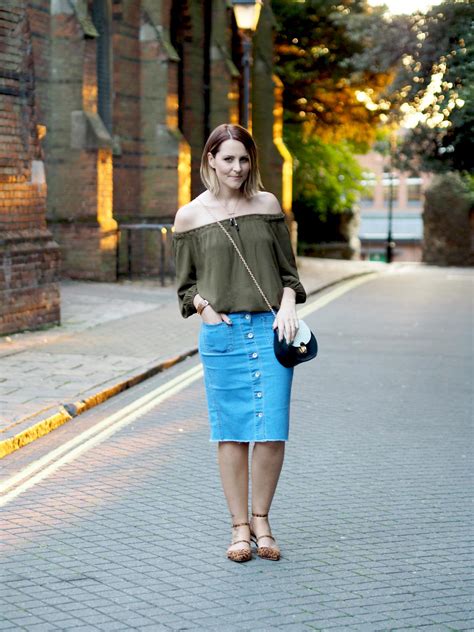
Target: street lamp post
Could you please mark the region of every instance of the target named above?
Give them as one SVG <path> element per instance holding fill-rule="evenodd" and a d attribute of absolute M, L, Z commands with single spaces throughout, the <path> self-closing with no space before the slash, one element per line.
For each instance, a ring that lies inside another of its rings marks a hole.
<path fill-rule="evenodd" d="M 388 231 L 387 235 L 386 258 L 386 262 L 391 264 L 393 257 L 393 250 L 394 244 L 392 240 L 393 207 L 393 172 L 391 169 L 389 176 L 389 188 L 388 211 Z"/>
<path fill-rule="evenodd" d="M 389 143 L 390 151 L 389 155 L 390 161 L 389 184 L 388 215 L 388 227 L 386 253 L 386 262 L 391 263 L 393 259 L 393 252 L 395 245 L 392 234 L 393 232 L 393 213 L 394 191 L 394 154 L 396 147 L 396 136 L 392 131 Z"/>
<path fill-rule="evenodd" d="M 248 128 L 249 122 L 250 96 L 250 71 L 252 60 L 252 36 L 257 27 L 263 0 L 233 0 L 232 4 L 237 25 L 242 37 L 243 57 L 242 55 L 243 77 L 243 102 L 242 123 L 243 127 Z"/>
<path fill-rule="evenodd" d="M 252 60 L 251 58 L 252 52 L 252 43 L 251 36 L 244 31 L 242 39 L 243 55 L 242 54 L 243 77 L 243 102 L 242 123 L 243 127 L 248 128 L 249 119 L 250 89 L 250 68 Z"/>

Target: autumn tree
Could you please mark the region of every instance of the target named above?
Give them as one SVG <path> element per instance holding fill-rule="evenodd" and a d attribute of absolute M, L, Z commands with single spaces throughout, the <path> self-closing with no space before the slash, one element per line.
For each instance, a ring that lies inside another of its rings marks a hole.
<path fill-rule="evenodd" d="M 364 0 L 342 0 L 337 6 L 329 0 L 308 0 L 302 3 L 295 0 L 274 0 L 272 4 L 278 23 L 277 48 L 277 70 L 285 85 L 284 103 L 286 122 L 290 124 L 301 124 L 305 135 L 315 134 L 325 142 L 350 141 L 366 146 L 374 137 L 374 131 L 378 121 L 378 114 L 358 98 L 360 92 L 370 88 L 373 94 L 378 94 L 391 80 L 390 71 L 386 68 L 374 70 L 373 60 L 360 56 L 366 44 L 367 29 L 360 29 L 360 23 L 372 19 L 373 11 L 368 9 Z M 350 61 L 357 60 L 357 66 Z M 362 58 L 366 63 L 362 68 Z"/>
<path fill-rule="evenodd" d="M 285 140 L 296 159 L 294 211 L 305 241 L 331 240 L 331 235 L 324 235 L 324 225 L 332 214 L 346 211 L 352 207 L 360 190 L 361 170 L 353 156 L 354 152 L 366 150 L 374 140 L 384 103 L 376 103 L 378 97 L 393 78 L 389 62 L 380 68 L 363 58 L 369 26 L 381 19 L 381 12 L 372 11 L 364 0 L 342 0 L 336 4 L 328 0 L 273 0 L 272 5 L 278 24 L 276 47 L 277 71 L 284 84 Z"/>

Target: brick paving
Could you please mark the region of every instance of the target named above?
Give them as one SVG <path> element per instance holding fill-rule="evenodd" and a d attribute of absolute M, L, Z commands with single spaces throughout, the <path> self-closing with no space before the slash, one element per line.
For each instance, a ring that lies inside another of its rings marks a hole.
<path fill-rule="evenodd" d="M 471 320 L 466 280 L 448 281 L 441 272 L 421 272 L 380 277 L 350 292 L 307 319 L 318 333 L 321 352 L 317 361 L 298 367 L 295 381 L 291 436 L 279 489 L 272 510 L 272 524 L 284 554 L 278 564 L 257 559 L 241 566 L 224 559 L 230 534 L 229 521 L 218 478 L 214 444 L 209 443 L 203 386 L 201 380 L 63 467 L 2 509 L 4 539 L 0 596 L 1 630 L 128 630 L 259 631 L 354 630 L 363 632 L 411 630 L 450 631 L 474 629 L 472 577 L 472 467 L 469 391 L 471 362 L 468 340 Z M 5 458 L 8 463 L 20 457 L 21 450 Z"/>
<path fill-rule="evenodd" d="M 118 284 L 75 282 L 62 283 L 62 325 L 46 331 L 25 333 L 0 338 L 0 441 L 7 439 L 62 410 L 62 405 L 86 399 L 155 367 L 168 359 L 195 349 L 199 322 L 196 317 L 186 321 L 178 314 L 176 296 L 174 287 L 162 287 L 154 282 L 126 282 Z M 301 258 L 300 265 L 302 278 L 309 292 L 314 292 L 327 285 L 352 276 L 385 269 L 384 264 Z"/>

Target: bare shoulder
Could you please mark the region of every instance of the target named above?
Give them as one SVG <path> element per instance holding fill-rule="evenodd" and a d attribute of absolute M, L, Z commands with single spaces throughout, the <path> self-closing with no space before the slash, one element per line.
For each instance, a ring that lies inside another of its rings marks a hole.
<path fill-rule="evenodd" d="M 279 202 L 275 195 L 270 192 L 264 191 L 259 191 L 252 199 L 252 201 L 257 208 L 258 205 L 258 212 L 271 215 L 274 214 L 278 214 L 282 213 L 281 207 Z"/>
<path fill-rule="evenodd" d="M 175 230 L 178 233 L 185 232 L 193 229 L 200 225 L 201 210 L 200 205 L 196 200 L 192 200 L 192 201 L 179 208 L 175 216 L 174 224 Z"/>

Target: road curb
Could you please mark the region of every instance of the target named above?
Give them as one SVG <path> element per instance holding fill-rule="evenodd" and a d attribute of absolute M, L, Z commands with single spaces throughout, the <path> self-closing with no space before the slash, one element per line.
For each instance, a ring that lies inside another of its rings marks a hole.
<path fill-rule="evenodd" d="M 198 348 L 193 348 L 185 352 L 161 362 L 155 366 L 106 388 L 82 400 L 70 403 L 61 404 L 56 412 L 44 419 L 37 422 L 11 437 L 0 442 L 0 460 L 17 450 L 40 438 L 83 413 L 106 401 L 116 395 L 197 354 Z M 308 297 L 316 295 L 329 288 L 352 279 L 368 275 L 379 275 L 380 272 L 367 270 L 362 272 L 350 274 L 308 292 Z"/>
<path fill-rule="evenodd" d="M 116 395 L 148 379 L 196 354 L 198 350 L 196 348 L 159 363 L 145 371 L 121 381 L 86 398 L 72 403 L 61 404 L 55 413 L 25 429 L 13 436 L 0 442 L 0 459 L 1 459 L 24 446 L 45 435 L 81 414 L 102 403 Z"/>

